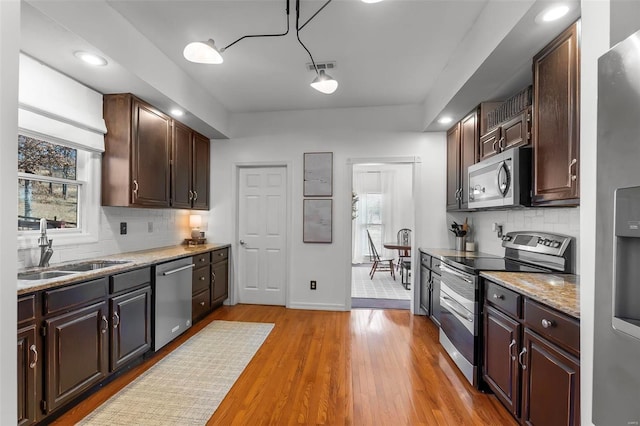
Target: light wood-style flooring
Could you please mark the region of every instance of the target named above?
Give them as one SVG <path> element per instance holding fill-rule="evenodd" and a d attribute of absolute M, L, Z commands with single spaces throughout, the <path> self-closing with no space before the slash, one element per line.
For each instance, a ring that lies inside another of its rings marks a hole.
<path fill-rule="evenodd" d="M 402 310 L 355 310 L 351 312 L 334 312 L 291 310 L 280 307 L 237 305 L 218 309 L 148 361 L 109 384 L 60 418 L 56 424 L 74 424 L 189 337 L 214 319 L 275 323 L 274 329 L 209 421 L 209 425 L 491 425 L 517 425 L 493 395 L 480 393 L 469 385 L 437 342 L 437 327 L 429 320 Z"/>

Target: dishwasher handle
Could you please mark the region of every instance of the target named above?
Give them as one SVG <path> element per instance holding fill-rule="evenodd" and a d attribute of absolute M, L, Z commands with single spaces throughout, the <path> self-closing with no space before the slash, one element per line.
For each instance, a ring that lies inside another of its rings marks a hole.
<path fill-rule="evenodd" d="M 161 275 L 166 276 L 171 275 L 178 272 L 185 270 L 194 268 L 195 266 L 195 264 L 191 264 L 189 265 L 188 265 L 171 270 L 162 273 L 164 274 Z"/>

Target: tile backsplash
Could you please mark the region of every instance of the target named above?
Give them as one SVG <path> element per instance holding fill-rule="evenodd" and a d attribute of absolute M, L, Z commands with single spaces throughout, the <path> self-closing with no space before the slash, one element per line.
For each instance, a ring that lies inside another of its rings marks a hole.
<path fill-rule="evenodd" d="M 100 215 L 99 241 L 95 243 L 56 246 L 54 241 L 54 253 L 50 261 L 51 264 L 97 257 L 126 252 L 179 244 L 191 234 L 188 226 L 189 210 L 163 209 L 146 209 L 111 207 L 102 207 Z M 18 269 L 37 265 L 41 250 L 37 247 L 18 250 Z M 120 222 L 127 222 L 127 235 L 120 235 Z M 207 217 L 202 217 L 205 222 Z"/>
<path fill-rule="evenodd" d="M 570 208 L 533 208 L 490 211 L 451 213 L 447 214 L 448 226 L 454 221 L 462 224 L 466 217 L 471 228 L 470 239 L 476 243 L 476 251 L 502 256 L 504 255 L 504 249 L 501 245 L 501 241 L 497 236 L 496 232 L 492 231 L 492 223 L 502 225 L 504 233 L 514 231 L 539 231 L 567 235 L 575 238 L 576 248 L 576 271 L 579 271 L 579 246 L 580 224 L 580 207 Z M 454 237 L 450 232 L 450 247 L 454 247 Z"/>

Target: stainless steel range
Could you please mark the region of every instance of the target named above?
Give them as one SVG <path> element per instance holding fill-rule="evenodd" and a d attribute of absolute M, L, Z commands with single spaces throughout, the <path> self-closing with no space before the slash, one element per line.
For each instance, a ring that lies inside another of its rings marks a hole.
<path fill-rule="evenodd" d="M 440 299 L 440 343 L 471 384 L 477 388 L 480 382 L 481 334 L 481 318 L 482 292 L 478 275 L 480 271 L 499 271 L 545 273 L 553 272 L 574 273 L 574 241 L 572 237 L 539 232 L 524 231 L 507 233 L 503 238 L 502 246 L 505 247 L 505 257 L 490 256 L 484 257 L 440 256 L 442 263 L 440 267 L 441 278 Z"/>

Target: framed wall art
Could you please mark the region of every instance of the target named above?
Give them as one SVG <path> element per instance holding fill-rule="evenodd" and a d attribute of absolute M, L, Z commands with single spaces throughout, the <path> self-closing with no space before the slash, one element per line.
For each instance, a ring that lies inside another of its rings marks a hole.
<path fill-rule="evenodd" d="M 332 243 L 332 199 L 303 199 L 303 243 Z"/>
<path fill-rule="evenodd" d="M 304 153 L 304 189 L 303 193 L 304 197 L 332 197 L 333 152 L 315 152 L 313 153 Z"/>

